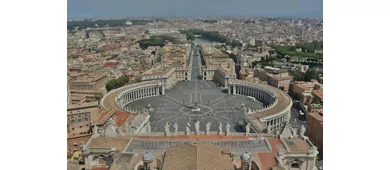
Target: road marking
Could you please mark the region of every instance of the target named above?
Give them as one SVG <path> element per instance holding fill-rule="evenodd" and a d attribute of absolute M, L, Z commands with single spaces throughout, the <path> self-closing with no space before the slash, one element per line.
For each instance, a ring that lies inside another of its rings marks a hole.
<path fill-rule="evenodd" d="M 174 115 L 161 119 L 155 122 L 156 123 L 170 119 L 176 116 L 179 116 L 175 114 Z"/>
<path fill-rule="evenodd" d="M 220 103 L 231 99 L 237 96 L 233 96 L 228 98 L 213 104 L 211 105 L 215 107 L 215 105 L 219 104 Z"/>
<path fill-rule="evenodd" d="M 179 105 L 183 102 L 181 102 L 173 98 L 168 95 L 166 95 L 167 97 L 168 98 L 178 103 L 179 103 Z"/>
<path fill-rule="evenodd" d="M 179 105 L 171 101 L 164 99 L 160 97 L 157 97 L 160 99 L 166 102 L 172 103 L 173 104 L 177 106 L 179 106 Z"/>
<path fill-rule="evenodd" d="M 212 103 L 226 96 L 224 95 L 222 95 L 222 96 L 210 102 L 211 103 Z"/>
<path fill-rule="evenodd" d="M 208 87 L 211 88 L 211 85 L 207 82 L 205 82 Z"/>
<path fill-rule="evenodd" d="M 202 101 L 202 94 L 199 94 L 200 102 L 200 103 L 204 103 Z"/>
<path fill-rule="evenodd" d="M 180 115 L 177 116 L 177 117 L 169 121 L 170 122 L 172 122 L 178 119 L 184 117 Z"/>
<path fill-rule="evenodd" d="M 192 93 L 190 96 L 190 103 L 192 103 Z"/>

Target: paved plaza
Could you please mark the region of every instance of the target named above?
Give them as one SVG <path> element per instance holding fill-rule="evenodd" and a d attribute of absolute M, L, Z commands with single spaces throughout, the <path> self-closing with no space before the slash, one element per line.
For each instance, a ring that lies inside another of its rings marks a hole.
<path fill-rule="evenodd" d="M 171 126 L 171 131 L 173 131 L 173 125 L 176 121 L 179 126 L 179 131 L 185 131 L 185 127 L 188 121 L 191 125 L 191 131 L 195 131 L 194 123 L 198 120 L 200 121 L 200 130 L 205 132 L 205 125 L 207 122 L 211 122 L 211 131 L 217 131 L 219 123 L 220 121 L 223 125 L 224 132 L 227 121 L 231 126 L 231 132 L 243 132 L 245 128 L 241 126 L 245 123 L 243 118 L 244 112 L 241 108 L 242 104 L 251 108 L 258 108 L 264 106 L 261 102 L 248 99 L 246 96 L 228 94 L 222 90 L 222 88 L 218 86 L 212 81 L 204 81 L 197 80 L 193 81 L 186 81 L 178 82 L 171 90 L 166 90 L 166 94 L 161 96 L 156 96 L 138 100 L 126 106 L 135 109 L 148 108 L 149 103 L 154 110 L 149 112 L 151 116 L 151 121 L 152 131 L 159 132 L 163 132 L 167 121 Z M 190 108 L 196 103 L 200 106 L 201 113 L 193 113 Z"/>

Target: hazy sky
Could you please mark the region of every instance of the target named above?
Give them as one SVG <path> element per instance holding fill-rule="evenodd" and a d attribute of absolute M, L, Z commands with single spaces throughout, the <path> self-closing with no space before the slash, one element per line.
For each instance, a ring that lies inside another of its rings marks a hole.
<path fill-rule="evenodd" d="M 322 16 L 322 7 L 323 0 L 68 0 L 67 13 L 68 18 L 115 17 L 132 17 L 155 16 L 265 16 L 302 16 L 307 17 L 318 16 Z"/>

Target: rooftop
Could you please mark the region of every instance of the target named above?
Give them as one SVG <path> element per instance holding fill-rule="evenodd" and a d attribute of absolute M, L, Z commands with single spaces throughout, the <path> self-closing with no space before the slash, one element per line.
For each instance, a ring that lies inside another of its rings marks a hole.
<path fill-rule="evenodd" d="M 231 159 L 228 155 L 221 153 L 229 151 L 225 148 L 211 144 L 201 143 L 186 143 L 188 144 L 183 144 L 179 146 L 168 149 L 165 154 L 163 167 L 162 169 L 166 170 L 191 169 L 198 170 L 210 169 L 217 170 L 221 170 L 232 169 Z"/>

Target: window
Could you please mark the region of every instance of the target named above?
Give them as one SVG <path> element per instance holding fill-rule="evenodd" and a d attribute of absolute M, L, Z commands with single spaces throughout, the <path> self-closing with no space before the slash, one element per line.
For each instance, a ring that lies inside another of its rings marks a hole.
<path fill-rule="evenodd" d="M 74 128 L 71 129 L 74 130 Z"/>
<path fill-rule="evenodd" d="M 250 170 L 249 167 L 250 169 L 250 165 L 248 164 L 246 164 L 244 170 Z"/>
<path fill-rule="evenodd" d="M 82 128 L 82 126 L 79 126 L 79 128 Z"/>
<path fill-rule="evenodd" d="M 291 163 L 291 168 L 299 168 L 299 164 L 297 163 L 293 163 L 292 165 Z"/>

